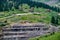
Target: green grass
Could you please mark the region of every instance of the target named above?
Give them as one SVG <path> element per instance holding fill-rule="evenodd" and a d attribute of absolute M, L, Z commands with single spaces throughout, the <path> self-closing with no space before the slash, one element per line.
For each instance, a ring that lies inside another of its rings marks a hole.
<path fill-rule="evenodd" d="M 52 35 L 50 35 L 46 37 L 45 36 L 40 38 L 40 37 L 28 39 L 31 40 L 38 40 L 36 39 L 41 40 L 60 40 L 60 32 L 59 32 L 57 33 L 56 33 Z"/>
<path fill-rule="evenodd" d="M 16 16 L 9 18 L 6 19 L 9 20 L 12 22 L 17 22 L 23 20 L 31 21 L 32 22 L 37 22 L 35 23 L 40 22 L 42 22 L 49 23 L 51 18 L 50 16 L 46 16 L 49 14 L 43 14 L 43 13 L 39 15 L 29 14 L 31 15 L 20 16 Z"/>
<path fill-rule="evenodd" d="M 10 10 L 8 13 L 8 11 L 2 12 L 0 12 L 0 21 L 3 21 L 7 19 L 8 21 L 8 22 L 12 23 L 13 22 L 18 22 L 22 20 L 24 21 L 25 20 L 36 23 L 41 22 L 48 23 L 46 24 L 50 23 L 51 19 L 51 16 L 55 15 L 54 16 L 58 13 L 54 11 L 48 12 L 47 9 L 45 9 L 41 7 L 42 8 L 36 8 L 35 6 L 34 10 L 35 12 L 39 12 L 40 14 L 39 15 L 35 14 L 31 13 L 33 14 L 21 16 L 16 16 L 16 15 L 11 17 L 8 16 L 10 16 L 14 14 L 21 14 L 25 13 L 25 12 L 17 10 L 17 9 L 13 11 Z M 10 17 L 9 18 L 4 18 L 6 17 Z M 28 13 L 28 12 L 27 11 L 27 13 Z"/>

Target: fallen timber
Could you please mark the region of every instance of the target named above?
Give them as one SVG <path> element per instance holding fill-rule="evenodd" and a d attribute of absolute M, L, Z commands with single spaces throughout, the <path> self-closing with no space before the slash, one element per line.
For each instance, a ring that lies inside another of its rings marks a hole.
<path fill-rule="evenodd" d="M 2 29 L 4 36 L 3 35 L 3 40 L 28 40 L 30 38 L 38 36 L 41 36 L 52 33 L 52 32 L 56 32 L 56 31 L 55 27 L 54 30 L 49 26 L 45 25 L 47 24 L 37 23 L 30 23 L 22 24 L 17 23 L 10 25 L 10 27 L 6 26 Z"/>

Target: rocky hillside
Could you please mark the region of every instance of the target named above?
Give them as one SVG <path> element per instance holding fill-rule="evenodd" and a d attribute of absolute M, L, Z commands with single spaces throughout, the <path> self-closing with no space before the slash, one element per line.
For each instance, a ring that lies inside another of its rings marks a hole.
<path fill-rule="evenodd" d="M 33 1 L 38 2 L 42 2 L 47 4 L 50 5 L 59 3 L 59 0 L 30 0 Z"/>

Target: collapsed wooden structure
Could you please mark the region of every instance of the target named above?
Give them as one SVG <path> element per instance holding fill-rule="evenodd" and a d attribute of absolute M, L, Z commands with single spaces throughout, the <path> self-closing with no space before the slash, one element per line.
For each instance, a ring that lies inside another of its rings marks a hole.
<path fill-rule="evenodd" d="M 4 27 L 2 31 L 3 31 L 3 35 L 4 35 L 2 39 L 5 40 L 28 40 L 28 38 L 39 36 L 45 35 L 51 33 L 50 31 L 51 31 L 49 27 L 48 28 L 45 24 L 37 23 L 33 23 L 21 24 L 17 23 L 19 24 L 14 24 L 9 27 L 8 26 Z"/>

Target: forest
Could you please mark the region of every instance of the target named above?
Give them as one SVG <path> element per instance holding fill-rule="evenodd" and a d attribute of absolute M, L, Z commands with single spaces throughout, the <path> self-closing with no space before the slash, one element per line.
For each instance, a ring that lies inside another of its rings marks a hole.
<path fill-rule="evenodd" d="M 6 10 L 4 11 L 8 10 L 7 11 L 12 9 L 12 7 L 16 7 L 14 8 L 18 9 L 19 5 L 24 4 L 24 3 L 30 5 L 30 7 L 36 7 L 34 6 L 41 7 L 53 10 L 59 12 L 60 12 L 60 8 L 59 7 L 47 5 L 46 3 L 36 1 L 30 0 L 1 0 L 0 3 L 0 11 Z M 43 1 L 45 0 L 41 0 Z"/>

